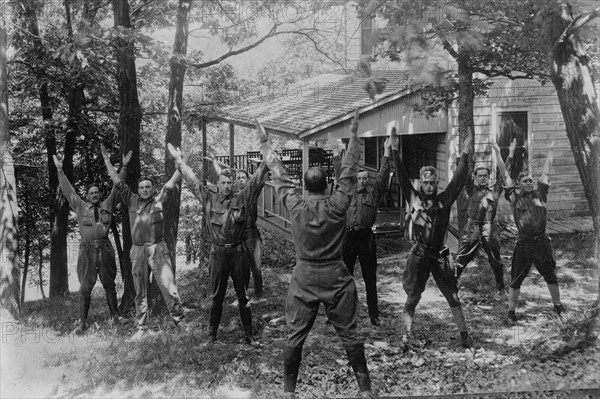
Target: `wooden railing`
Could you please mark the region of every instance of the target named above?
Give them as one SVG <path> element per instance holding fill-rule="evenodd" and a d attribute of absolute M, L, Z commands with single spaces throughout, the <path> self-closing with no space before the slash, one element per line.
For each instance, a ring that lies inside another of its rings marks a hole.
<path fill-rule="evenodd" d="M 272 182 L 266 182 L 258 201 L 258 215 L 264 219 L 268 220 L 274 218 L 275 220 L 270 220 L 271 222 L 280 226 L 287 230 L 291 227 L 289 213 L 282 203 L 277 197 L 274 186 Z"/>

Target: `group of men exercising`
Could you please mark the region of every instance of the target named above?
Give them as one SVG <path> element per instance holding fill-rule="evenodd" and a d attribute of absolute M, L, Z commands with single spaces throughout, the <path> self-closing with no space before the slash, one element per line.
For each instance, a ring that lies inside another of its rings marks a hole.
<path fill-rule="evenodd" d="M 515 310 L 521 284 L 534 263 L 548 285 L 556 314 L 563 312 L 556 277 L 556 265 L 550 240 L 545 231 L 548 176 L 553 154 L 550 150 L 536 189 L 531 174 L 522 171 L 515 186 L 496 144 L 494 150 L 499 171 L 496 185 L 490 186 L 490 168 L 478 167 L 468 188 L 470 198 L 467 223 L 463 230 L 456 259 L 458 266 L 454 270 L 445 243 L 452 206 L 469 179 L 467 162 L 473 138 L 469 130 L 456 169 L 444 191 L 438 192 L 439 173 L 435 167 L 427 166 L 420 168 L 419 188 L 414 187 L 399 154 L 399 142 L 394 129 L 384 144 L 384 153 L 374 185 L 369 185 L 368 171 L 359 171 L 360 147 L 358 136 L 358 110 L 350 125 L 351 136 L 344 154 L 336 139 L 330 138 L 334 158 L 335 184 L 330 190 L 326 172 L 318 167 L 308 168 L 303 177 L 305 196 L 299 191 L 272 147 L 264 126 L 255 120 L 264 160 L 253 176 L 226 168 L 219 170 L 216 191 L 202 183 L 187 164 L 180 150 L 169 144 L 168 149 L 178 167 L 168 182 L 158 191 L 152 178 L 139 178 L 136 194 L 123 181 L 131 154 L 124 156 L 120 173 L 113 165 L 104 146 L 101 152 L 114 187 L 107 199 L 100 202 L 98 185 L 87 187 L 86 202 L 77 195 L 62 171 L 62 162 L 55 157 L 61 187 L 77 217 L 81 236 L 77 272 L 80 283 L 80 320 L 75 332 L 80 335 L 86 331 L 92 290 L 98 275 L 105 290 L 112 322 L 127 323 L 118 313 L 115 284 L 116 268 L 114 253 L 108 235 L 115 205 L 120 201 L 128 212 L 133 245 L 130 253 L 134 283 L 137 331 L 130 340 L 139 340 L 148 333 L 147 293 L 151 271 L 165 300 L 170 316 L 179 328 L 189 329 L 177 289 L 169 252 L 163 236 L 163 207 L 182 177 L 202 206 L 207 234 L 212 244 L 209 259 L 209 274 L 212 300 L 209 319 L 209 344 L 216 342 L 229 276 L 233 282 L 246 342 L 254 346 L 251 311 L 247 294 L 251 272 L 254 276 L 254 292 L 257 297 L 263 294 L 260 260 L 262 243 L 256 224 L 258 198 L 270 170 L 277 197 L 289 213 L 296 258 L 285 304 L 285 316 L 289 331 L 284 354 L 284 391 L 286 396 L 294 397 L 304 343 L 315 321 L 320 304 L 324 305 L 328 320 L 342 341 L 363 397 L 371 397 L 371 384 L 363 344 L 357 333 L 359 302 L 353 272 L 357 256 L 365 283 L 369 318 L 373 326 L 380 326 L 376 278 L 377 262 L 375 241 L 372 229 L 381 197 L 385 191 L 391 163 L 396 167 L 399 186 L 407 204 L 416 239 L 402 274 L 406 299 L 402 320 L 402 346 L 409 347 L 416 309 L 431 273 L 448 303 L 464 347 L 472 345 L 458 293 L 458 279 L 481 245 L 486 250 L 500 296 L 506 296 L 497 225 L 494 219 L 502 190 L 510 202 L 518 232 L 518 240 L 513 254 L 507 318 L 514 323 L 517 319 Z M 509 169 L 516 145 L 513 141 L 507 160 Z"/>

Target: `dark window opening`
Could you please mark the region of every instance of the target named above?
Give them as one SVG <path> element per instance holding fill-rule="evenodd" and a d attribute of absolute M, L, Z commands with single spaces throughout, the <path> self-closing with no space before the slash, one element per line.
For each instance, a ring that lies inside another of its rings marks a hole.
<path fill-rule="evenodd" d="M 501 152 L 502 158 L 505 162 L 509 152 L 510 143 L 515 139 L 517 140 L 517 146 L 514 155 L 512 165 L 508 165 L 511 178 L 516 180 L 520 172 L 529 170 L 529 161 L 527 148 L 528 138 L 528 116 L 526 111 L 519 112 L 503 112 L 498 114 L 498 123 L 497 142 Z"/>

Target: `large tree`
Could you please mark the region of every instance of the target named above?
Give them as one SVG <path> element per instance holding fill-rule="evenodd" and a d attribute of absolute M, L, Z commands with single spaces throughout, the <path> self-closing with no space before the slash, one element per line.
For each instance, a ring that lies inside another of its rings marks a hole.
<path fill-rule="evenodd" d="M 595 256 L 598 261 L 600 257 L 600 154 L 599 150 L 600 130 L 600 112 L 597 93 L 591 73 L 590 55 L 580 35 L 580 30 L 599 15 L 600 7 L 578 15 L 573 15 L 572 8 L 566 1 L 552 1 L 545 3 L 540 3 L 535 16 L 536 27 L 539 33 L 546 54 L 552 82 L 557 92 L 568 138 L 570 142 L 592 216 L 596 237 Z"/>
<path fill-rule="evenodd" d="M 7 42 L 6 15 L 0 16 L 0 236 L 2 240 L 0 244 L 0 309 L 5 309 L 13 318 L 20 313 L 19 290 L 19 269 L 17 253 L 18 240 L 17 221 L 17 197 L 13 158 L 10 149 L 10 142 L 8 98 L 7 71 Z"/>

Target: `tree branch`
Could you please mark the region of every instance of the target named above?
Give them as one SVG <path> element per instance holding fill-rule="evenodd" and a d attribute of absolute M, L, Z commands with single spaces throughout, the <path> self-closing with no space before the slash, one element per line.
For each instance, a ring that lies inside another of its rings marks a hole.
<path fill-rule="evenodd" d="M 306 32 L 298 31 L 291 31 L 290 34 L 296 34 L 301 35 L 309 39 L 313 44 L 316 50 L 324 56 L 335 64 L 339 66 L 344 72 L 348 72 L 347 71 L 343 64 L 342 64 L 338 61 L 332 58 L 323 50 L 319 47 L 319 45 L 315 39 L 307 33 Z"/>
<path fill-rule="evenodd" d="M 559 38 L 557 43 L 561 43 L 590 21 L 599 16 L 600 12 L 600 6 L 588 13 L 582 14 L 573 19 L 566 28 Z"/>
<path fill-rule="evenodd" d="M 454 59 L 458 59 L 458 53 L 457 53 L 449 42 L 444 32 L 440 29 L 436 29 L 436 32 L 441 41 L 444 48 Z"/>

